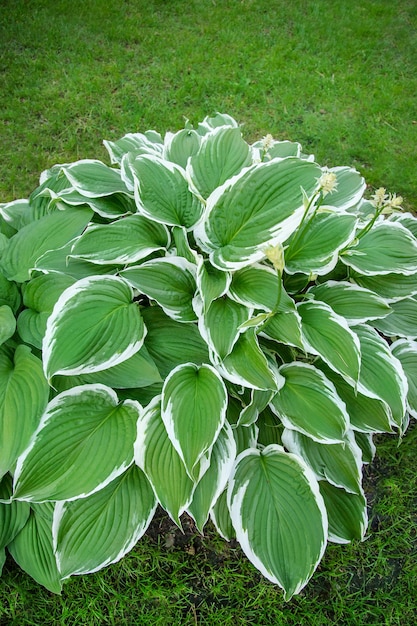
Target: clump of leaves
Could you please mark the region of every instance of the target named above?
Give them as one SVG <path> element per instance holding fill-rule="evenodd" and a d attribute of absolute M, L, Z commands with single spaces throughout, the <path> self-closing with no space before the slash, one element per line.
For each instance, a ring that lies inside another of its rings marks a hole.
<path fill-rule="evenodd" d="M 199 124 L 162 137 L 154 131 L 126 135 L 116 142 L 106 141 L 111 167 L 95 159 L 55 166 L 41 175 L 40 185 L 29 198 L 0 205 L 0 446 L 0 566 L 4 561 L 6 547 L 17 563 L 40 583 L 58 594 L 68 576 L 92 572 L 120 559 L 140 540 L 159 503 L 179 526 L 183 511 L 192 516 L 201 532 L 210 517 L 224 539 L 237 538 L 249 559 L 270 580 L 282 587 L 287 600 L 305 586 L 321 559 L 328 541 L 343 543 L 363 538 L 367 527 L 366 499 L 361 484 L 363 464 L 372 459 L 374 432 L 405 432 L 410 416 L 417 417 L 417 218 L 401 211 L 401 199 L 378 190 L 371 201 L 364 199 L 365 181 L 352 167 L 322 168 L 295 143 L 267 137 L 249 146 L 233 118 L 219 113 Z"/>

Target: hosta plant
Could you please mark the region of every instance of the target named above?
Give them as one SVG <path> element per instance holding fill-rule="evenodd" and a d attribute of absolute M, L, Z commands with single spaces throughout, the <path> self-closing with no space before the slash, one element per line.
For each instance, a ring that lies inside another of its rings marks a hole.
<path fill-rule="evenodd" d="M 7 552 L 37 581 L 57 594 L 69 576 L 93 572 L 122 558 L 144 534 L 159 504 L 179 527 L 182 513 L 189 513 L 201 533 L 209 519 L 225 539 L 236 538 L 249 559 L 271 581 L 282 587 L 286 600 L 305 586 L 321 559 L 328 541 L 342 543 L 363 539 L 368 524 L 361 468 L 374 457 L 373 434 L 385 432 L 405 433 L 410 416 L 417 417 L 417 218 L 401 210 L 401 199 L 380 189 L 365 200 L 366 185 L 360 174 L 350 167 L 323 168 L 296 143 L 265 138 L 250 145 L 229 115 L 219 114 L 162 138 L 156 131 L 128 134 L 117 141 L 105 141 L 110 164 L 91 159 L 55 166 L 41 175 L 39 186 L 28 199 L 0 204 L 0 568 Z"/>

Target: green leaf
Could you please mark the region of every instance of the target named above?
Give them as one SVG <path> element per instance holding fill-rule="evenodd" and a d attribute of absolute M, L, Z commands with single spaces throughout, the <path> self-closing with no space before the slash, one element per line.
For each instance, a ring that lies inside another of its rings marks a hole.
<path fill-rule="evenodd" d="M 203 206 L 200 200 L 191 192 L 183 169 L 174 163 L 152 155 L 144 155 L 135 159 L 131 167 L 134 176 L 135 188 L 135 200 L 140 213 L 152 220 L 172 226 L 183 226 L 188 229 L 192 229 L 203 213 Z"/>
<path fill-rule="evenodd" d="M 190 477 L 194 480 L 198 478 L 199 463 L 207 453 L 209 453 L 221 430 L 225 420 L 227 404 L 227 390 L 220 376 L 212 366 L 208 365 L 197 366 L 190 363 L 186 363 L 177 367 L 169 374 L 163 386 L 161 416 L 172 444 L 182 460 Z"/>
<path fill-rule="evenodd" d="M 400 361 L 408 383 L 407 404 L 407 409 L 414 418 L 417 418 L 417 341 L 408 341 L 404 339 L 399 339 L 392 344 L 391 347 L 392 354 Z"/>
<path fill-rule="evenodd" d="M 258 264 L 254 264 L 243 268 L 233 273 L 232 280 L 229 290 L 229 295 L 238 302 L 250 308 L 261 309 L 268 312 L 273 311 L 279 302 L 279 310 L 294 310 L 294 303 L 280 286 L 277 274 L 272 268 Z"/>
<path fill-rule="evenodd" d="M 235 538 L 235 534 L 227 503 L 227 490 L 224 490 L 217 500 L 210 512 L 210 517 L 217 531 L 226 541 L 230 541 Z"/>
<path fill-rule="evenodd" d="M 334 486 L 343 488 L 350 493 L 361 494 L 362 466 L 362 455 L 361 450 L 356 443 L 352 431 L 348 431 L 346 439 L 343 443 L 327 444 L 318 443 L 302 434 L 293 430 L 285 429 L 282 435 L 282 441 L 288 451 L 301 457 L 312 470 L 318 480 L 325 479 Z"/>
<path fill-rule="evenodd" d="M 408 229 L 398 223 L 385 221 L 375 224 L 369 232 L 343 252 L 340 257 L 344 263 L 358 272 L 366 276 L 393 274 L 411 275 L 417 273 L 417 242 Z"/>
<path fill-rule="evenodd" d="M 296 430 L 310 437 L 319 443 L 344 443 L 349 425 L 349 417 L 344 404 L 338 395 L 334 386 L 321 371 L 309 364 L 295 362 L 281 366 L 279 372 L 285 379 L 285 384 L 273 398 L 270 405 L 287 428 Z"/>
<path fill-rule="evenodd" d="M 279 376 L 269 368 L 268 362 L 264 354 L 260 348 L 255 334 L 252 328 L 240 335 L 234 346 L 232 351 L 225 359 L 221 360 L 214 354 L 212 354 L 213 363 L 224 378 L 229 381 L 249 388 L 275 391 L 282 383 Z"/>
<path fill-rule="evenodd" d="M 103 143 L 109 153 L 112 164 L 120 164 L 124 155 L 129 153 L 138 154 L 148 153 L 161 155 L 163 147 L 162 140 L 159 134 L 154 131 L 148 131 L 145 133 L 128 133 L 118 140 L 114 142 L 112 141 L 104 140 Z"/>
<path fill-rule="evenodd" d="M 57 193 L 50 192 L 54 204 L 60 207 L 65 207 L 65 205 L 74 206 L 79 206 L 86 205 L 95 213 L 103 218 L 115 219 L 132 213 L 136 213 L 136 206 L 133 198 L 123 193 L 115 193 L 101 197 L 87 197 L 73 188 L 69 188 Z"/>
<path fill-rule="evenodd" d="M 109 224 L 92 224 L 74 244 L 70 256 L 88 261 L 92 263 L 101 265 L 112 264 L 123 264 L 134 263 L 148 256 L 155 251 L 167 249 L 169 242 L 169 233 L 165 227 L 140 215 L 136 214 L 114 221 Z"/>
<path fill-rule="evenodd" d="M 91 219 L 92 213 L 91 209 L 81 208 L 75 209 L 69 208 L 64 211 L 57 211 L 29 224 L 21 229 L 10 240 L 1 260 L 1 267 L 6 278 L 19 282 L 27 281 L 30 277 L 31 271 L 35 266 L 37 260 L 45 253 L 50 250 L 55 250 L 61 247 L 80 234 Z"/>
<path fill-rule="evenodd" d="M 390 407 L 394 424 L 401 427 L 406 407 L 406 401 L 408 385 L 407 380 L 399 360 L 392 354 L 386 341 L 373 329 L 366 325 L 360 325 L 353 328 L 361 343 L 361 367 L 358 390 L 365 395 L 385 401 Z"/>
<path fill-rule="evenodd" d="M 199 134 L 191 129 L 185 128 L 173 134 L 171 133 L 166 133 L 164 140 L 164 154 L 165 158 L 179 165 L 185 169 L 187 164 L 188 158 L 196 154 L 200 147 L 200 143 L 201 139 Z"/>
<path fill-rule="evenodd" d="M 227 182 L 210 195 L 207 201 L 205 217 L 196 227 L 195 234 L 198 244 L 209 253 L 212 264 L 223 270 L 237 270 L 262 259 L 267 247 L 286 240 L 299 225 L 304 211 L 302 187 L 308 195 L 316 188 L 319 171 L 317 164 L 290 157 L 286 159 L 278 159 L 252 166 Z"/>
<path fill-rule="evenodd" d="M 48 401 L 49 388 L 43 373 L 41 361 L 31 353 L 30 347 L 19 345 L 14 354 L 10 349 L 0 348 L 0 478 L 13 467 L 18 455 L 24 450 L 38 425 Z"/>
<path fill-rule="evenodd" d="M 313 274 L 325 275 L 335 267 L 338 260 L 339 251 L 347 245 L 354 238 L 357 219 L 353 214 L 323 209 L 323 212 L 318 212 L 311 222 L 297 230 L 288 241 L 288 247 L 285 251 L 285 268 L 288 273 L 293 274 L 299 272 L 309 275 Z"/>
<path fill-rule="evenodd" d="M 355 324 L 364 323 L 368 321 L 385 317 L 390 313 L 390 308 L 385 299 L 370 290 L 345 281 L 338 281 L 330 280 L 310 288 L 307 294 L 312 294 L 316 300 L 320 300 L 328 305 L 339 315 L 345 318 L 349 324 Z"/>
<path fill-rule="evenodd" d="M 239 426 L 250 426 L 255 423 L 259 415 L 267 406 L 274 395 L 274 391 L 267 391 L 252 389 L 251 392 L 250 402 L 241 411 L 237 424 Z"/>
<path fill-rule="evenodd" d="M 385 335 L 393 337 L 397 336 L 409 339 L 417 339 L 417 299 L 414 297 L 409 297 L 402 300 L 397 301 L 390 304 L 391 309 L 391 313 L 384 318 L 373 322 L 372 325 Z"/>
<path fill-rule="evenodd" d="M 212 302 L 225 294 L 230 284 L 232 276 L 229 273 L 221 271 L 216 268 L 207 260 L 203 262 L 202 256 L 200 258 L 196 277 L 198 290 L 204 305 L 204 310 L 205 312 Z"/>
<path fill-rule="evenodd" d="M 133 291 L 129 284 L 121 278 L 109 276 L 93 276 L 82 279 L 64 291 L 56 303 L 52 313 L 48 319 L 43 345 L 44 369 L 48 378 L 60 373 L 70 375 L 96 372 L 116 365 L 131 357 L 141 348 L 146 331 L 138 306 L 133 301 Z"/>
<path fill-rule="evenodd" d="M 202 338 L 196 326 L 177 322 L 168 317 L 158 306 L 145 307 L 141 312 L 147 329 L 145 345 L 157 366 L 162 378 L 166 377 L 172 369 L 185 362 L 192 362 L 198 365 L 210 362 L 207 345 Z"/>
<path fill-rule="evenodd" d="M 12 542 L 8 546 L 8 550 L 18 565 L 38 583 L 42 585 L 55 594 L 61 594 L 62 585 L 55 558 L 52 539 L 52 517 L 53 509 L 50 503 L 45 504 L 35 505 L 32 509 L 28 521 Z"/>
<path fill-rule="evenodd" d="M 229 483 L 228 496 L 228 504 L 237 539 L 246 555 L 265 577 L 283 588 L 286 600 L 300 592 L 314 572 L 324 553 L 327 537 L 327 518 L 324 504 L 314 475 L 298 457 L 287 453 L 279 445 L 269 445 L 263 451 L 249 449 L 237 457 L 235 468 Z"/>
<path fill-rule="evenodd" d="M 148 297 L 155 300 L 163 309 L 165 313 L 177 321 L 186 322 L 196 320 L 196 315 L 192 306 L 192 302 L 196 289 L 195 272 L 197 267 L 182 257 L 172 256 L 163 258 L 151 260 L 139 265 L 121 271 L 120 275 L 127 280 L 130 284 Z"/>
<path fill-rule="evenodd" d="M 365 276 L 353 271 L 350 274 L 351 278 L 357 285 L 375 292 L 389 303 L 405 298 L 405 297 L 417 294 L 417 273 L 408 275 L 393 273 L 382 275 Z"/>
<path fill-rule="evenodd" d="M 222 126 L 215 129 L 205 135 L 202 140 L 199 151 L 190 158 L 187 165 L 187 174 L 196 188 L 203 198 L 207 198 L 214 190 L 251 163 L 252 159 L 249 145 L 243 139 L 239 128 L 227 127 Z"/>
<path fill-rule="evenodd" d="M 202 533 L 209 516 L 210 511 L 220 496 L 227 484 L 236 456 L 236 446 L 231 426 L 226 421 L 213 446 L 210 459 L 210 466 L 196 486 L 191 504 L 188 506 L 187 511 L 193 518 L 199 531 Z"/>
<path fill-rule="evenodd" d="M 14 479 L 14 498 L 31 501 L 68 500 L 83 497 L 101 489 L 122 473 L 133 462 L 133 449 L 136 433 L 136 423 L 141 410 L 139 403 L 130 400 L 120 403 L 113 389 L 97 384 L 75 387 L 58 395 L 48 404 L 40 424 L 27 448 L 18 459 Z"/>
<path fill-rule="evenodd" d="M 42 349 L 42 343 L 46 328 L 47 320 L 57 300 L 64 290 L 74 284 L 75 280 L 73 277 L 63 274 L 51 273 L 53 274 L 43 274 L 31 280 L 23 286 L 23 301 L 26 307 L 20 314 L 17 321 L 17 327 L 20 337 L 27 343 L 29 343 L 39 349 Z"/>
<path fill-rule="evenodd" d="M 21 304 L 21 298 L 19 290 L 16 284 L 6 279 L 0 271 L 0 306 L 6 305 L 10 307 L 15 315 L 17 313 Z"/>
<path fill-rule="evenodd" d="M 75 376 L 65 376 L 54 377 L 53 384 L 58 391 L 62 391 L 78 385 L 90 383 L 100 383 L 116 389 L 133 389 L 145 387 L 162 382 L 161 377 L 155 363 L 144 345 L 140 350 L 131 357 L 123 362 L 108 369 L 93 373 Z"/>
<path fill-rule="evenodd" d="M 349 415 L 351 424 L 355 429 L 365 433 L 392 432 L 392 426 L 391 411 L 387 403 L 377 398 L 362 394 L 357 389 L 353 387 L 341 376 L 330 369 L 323 363 L 320 362 L 316 365 L 323 371 L 325 375 L 335 386 L 337 393 L 345 404 Z"/>
<path fill-rule="evenodd" d="M 50 503 L 33 505 L 28 521 L 19 533 L 7 547 L 10 553 L 18 565 L 38 583 L 53 593 L 61 593 L 62 586 L 60 576 L 56 564 L 52 541 L 52 520 L 53 508 Z"/>
<path fill-rule="evenodd" d="M 0 345 L 4 343 L 14 335 L 16 328 L 16 320 L 12 310 L 8 305 L 0 305 Z"/>
<path fill-rule="evenodd" d="M 349 493 L 342 489 L 334 486 L 325 481 L 320 481 L 319 485 L 325 504 L 327 512 L 329 524 L 329 540 L 336 543 L 345 544 L 355 540 L 363 540 L 367 529 L 368 523 L 366 500 L 363 492 L 356 494 Z"/>
<path fill-rule="evenodd" d="M 0 552 L 13 540 L 27 522 L 30 512 L 30 506 L 27 502 L 10 501 L 12 493 L 12 479 L 10 475 L 6 474 L 0 482 Z M 0 574 L 1 572 L 1 563 L 0 565 Z"/>
<path fill-rule="evenodd" d="M 213 349 L 220 359 L 224 359 L 232 350 L 241 333 L 240 326 L 250 318 L 251 311 L 225 296 L 212 302 L 205 313 L 199 315 L 199 327 L 200 333 L 212 351 Z"/>
<path fill-rule="evenodd" d="M 260 328 L 260 335 L 274 340 L 280 343 L 298 348 L 304 351 L 304 339 L 302 335 L 301 318 L 296 309 L 288 311 L 279 311 L 267 320 L 267 323 Z"/>
<path fill-rule="evenodd" d="M 108 196 L 117 193 L 129 194 L 129 191 L 121 177 L 120 170 L 109 167 L 100 161 L 89 159 L 84 159 L 63 167 L 66 176 L 76 190 L 77 191 L 88 198 L 94 198 Z"/>
<path fill-rule="evenodd" d="M 165 509 L 175 523 L 180 527 L 180 516 L 191 502 L 195 484 L 188 475 L 181 459 L 174 447 L 169 437 L 161 417 L 161 397 L 157 396 L 149 404 L 141 414 L 137 423 L 137 438 L 135 444 L 135 462 L 145 473 L 161 506 Z"/>
<path fill-rule="evenodd" d="M 131 550 L 146 530 L 154 514 L 157 504 L 151 487 L 145 475 L 136 465 L 132 465 L 127 471 L 101 490 L 88 497 L 72 501 L 58 502 L 55 508 L 53 523 L 53 537 L 57 563 L 62 580 L 74 574 L 84 574 L 97 571 L 110 564 L 118 561 Z"/>
<path fill-rule="evenodd" d="M 306 349 L 311 353 L 320 356 L 332 369 L 341 374 L 348 380 L 354 383 L 358 381 L 360 366 L 360 343 L 354 332 L 350 329 L 345 319 L 341 316 L 336 314 L 331 307 L 318 300 L 298 303 L 297 310 L 301 317 L 303 341 Z"/>
<path fill-rule="evenodd" d="M 366 182 L 359 172 L 352 168 L 344 166 L 340 166 L 328 169 L 337 176 L 337 188 L 328 195 L 325 199 L 326 204 L 344 211 L 353 210 L 360 201 L 366 188 Z"/>

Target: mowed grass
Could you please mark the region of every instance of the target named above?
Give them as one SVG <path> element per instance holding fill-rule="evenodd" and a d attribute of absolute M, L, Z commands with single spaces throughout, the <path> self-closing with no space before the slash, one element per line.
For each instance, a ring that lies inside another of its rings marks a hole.
<path fill-rule="evenodd" d="M 250 142 L 270 132 L 277 138 L 297 140 L 324 165 L 352 165 L 361 171 L 372 189 L 381 186 L 404 196 L 407 208 L 417 209 L 416 167 L 417 163 L 417 6 L 414 1 L 312 0 L 120 0 L 117 4 L 96 0 L 2 0 L 0 4 L 0 147 L 0 203 L 26 196 L 36 187 L 40 172 L 51 165 L 83 158 L 107 158 L 101 139 L 118 139 L 122 134 L 154 128 L 162 132 L 183 127 L 184 117 L 195 123 L 216 111 L 228 112 L 244 124 L 243 133 Z M 370 526 L 367 541 L 346 546 L 330 546 L 318 571 L 303 593 L 285 605 L 280 590 L 265 580 L 244 557 L 238 547 L 222 541 L 209 527 L 204 538 L 191 534 L 185 542 L 172 544 L 166 523 L 162 519 L 160 540 L 148 533 L 128 557 L 99 573 L 71 579 L 60 596 L 54 596 L 40 587 L 8 560 L 0 586 L 0 625 L 60 624 L 65 625 L 247 625 L 415 625 L 417 610 L 417 513 L 415 469 L 416 431 L 414 427 L 398 448 L 396 437 L 380 439 L 378 458 L 369 470 L 366 486 L 370 504 Z"/>

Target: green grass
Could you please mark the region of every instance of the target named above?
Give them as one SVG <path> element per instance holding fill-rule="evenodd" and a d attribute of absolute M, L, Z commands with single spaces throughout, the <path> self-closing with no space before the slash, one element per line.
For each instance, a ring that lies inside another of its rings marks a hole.
<path fill-rule="evenodd" d="M 244 135 L 250 142 L 270 131 L 276 138 L 297 140 L 324 165 L 353 165 L 361 171 L 371 187 L 383 186 L 405 197 L 408 208 L 417 208 L 415 176 L 417 157 L 417 4 L 412 0 L 395 3 L 387 0 L 204 0 L 123 0 L 113 3 L 96 0 L 2 0 L 0 7 L 0 146 L 0 202 L 27 196 L 36 186 L 40 172 L 53 164 L 84 158 L 107 158 L 101 139 L 117 139 L 125 133 L 155 128 L 161 132 L 182 128 L 184 116 L 194 123 L 217 110 L 229 113 L 244 124 Z M 205 625 L 389 625 L 414 626 L 417 612 L 416 506 L 415 453 L 417 430 L 413 429 L 398 448 L 394 438 L 383 438 L 367 481 L 371 520 L 368 540 L 361 544 L 330 546 L 318 571 L 303 593 L 285 605 L 280 590 L 264 580 L 242 555 L 239 549 L 218 539 L 210 529 L 204 538 L 187 535 L 188 544 L 168 547 L 165 523 L 159 542 L 148 533 L 122 562 L 94 575 L 71 579 L 60 596 L 54 596 L 37 585 L 8 560 L 0 586 L 0 624 L 9 625 Z"/>

